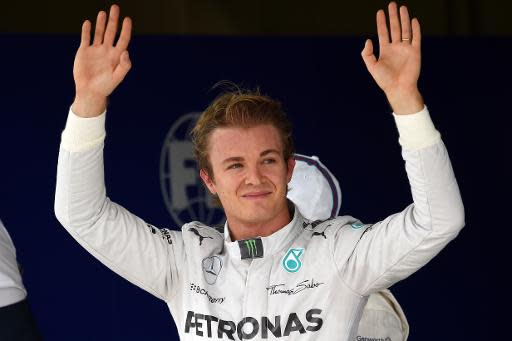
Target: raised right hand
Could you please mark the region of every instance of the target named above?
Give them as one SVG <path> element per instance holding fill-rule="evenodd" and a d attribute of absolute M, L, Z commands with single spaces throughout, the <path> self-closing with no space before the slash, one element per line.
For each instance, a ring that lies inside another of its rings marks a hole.
<path fill-rule="evenodd" d="M 121 82 L 131 68 L 131 64 L 127 49 L 130 40 L 132 23 L 129 17 L 124 18 L 120 35 L 116 45 L 114 45 L 117 30 L 119 14 L 119 9 L 118 5 L 112 5 L 107 23 L 106 13 L 102 10 L 98 13 L 94 35 L 94 39 L 91 46 L 91 23 L 88 19 L 83 23 L 80 46 L 75 57 L 73 73 L 75 82 L 76 92 L 75 100 L 72 106 L 72 111 L 77 115 L 83 117 L 94 117 L 99 115 L 106 109 L 107 98 Z"/>

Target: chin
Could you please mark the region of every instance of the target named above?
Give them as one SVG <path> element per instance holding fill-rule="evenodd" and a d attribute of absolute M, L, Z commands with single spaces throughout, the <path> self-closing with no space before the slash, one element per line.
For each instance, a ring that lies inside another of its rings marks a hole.
<path fill-rule="evenodd" d="M 260 207 L 258 210 L 258 208 L 250 210 L 247 210 L 244 215 L 240 217 L 242 221 L 243 220 L 248 223 L 254 224 L 259 223 L 263 223 L 268 221 L 272 219 L 275 214 L 276 213 L 272 211 L 274 210 L 264 209 Z"/>

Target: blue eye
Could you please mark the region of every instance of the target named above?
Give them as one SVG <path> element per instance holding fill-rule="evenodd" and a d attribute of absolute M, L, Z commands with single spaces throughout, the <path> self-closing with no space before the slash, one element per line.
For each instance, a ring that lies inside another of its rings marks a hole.
<path fill-rule="evenodd" d="M 276 160 L 274 159 L 266 159 L 262 162 L 266 164 L 271 164 L 276 162 Z"/>
<path fill-rule="evenodd" d="M 235 163 L 233 164 L 228 166 L 228 169 L 232 169 L 241 168 L 242 166 L 242 164 L 240 163 Z"/>

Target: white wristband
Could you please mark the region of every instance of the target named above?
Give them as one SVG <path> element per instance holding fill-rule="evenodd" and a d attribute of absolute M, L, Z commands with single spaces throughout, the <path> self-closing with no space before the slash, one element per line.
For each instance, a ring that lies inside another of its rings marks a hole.
<path fill-rule="evenodd" d="M 427 147 L 436 143 L 440 140 L 441 136 L 439 132 L 436 129 L 432 121 L 426 106 L 421 111 L 413 114 L 405 115 L 398 115 L 394 113 L 395 122 L 399 132 L 399 143 L 404 149 L 411 150 L 415 150 Z"/>
<path fill-rule="evenodd" d="M 106 135 L 105 128 L 106 111 L 97 117 L 87 118 L 80 117 L 73 113 L 71 109 L 70 109 L 67 120 L 66 126 L 62 134 L 61 147 L 71 152 L 80 152 L 94 147 L 100 144 L 104 141 Z"/>

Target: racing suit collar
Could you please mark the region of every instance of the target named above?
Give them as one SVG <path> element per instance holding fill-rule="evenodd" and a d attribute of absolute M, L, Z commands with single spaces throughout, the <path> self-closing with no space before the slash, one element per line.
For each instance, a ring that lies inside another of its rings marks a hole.
<path fill-rule="evenodd" d="M 286 251 L 289 246 L 300 232 L 302 228 L 303 217 L 296 206 L 292 204 L 293 212 L 293 218 L 289 223 L 271 235 L 266 237 L 254 237 L 253 240 L 260 239 L 261 243 L 257 243 L 263 247 L 262 257 L 254 257 L 259 258 L 270 256 L 281 251 Z M 242 259 L 244 252 L 241 248 L 239 241 L 232 241 L 230 236 L 228 222 L 226 221 L 224 228 L 224 242 L 226 250 L 233 259 Z"/>

